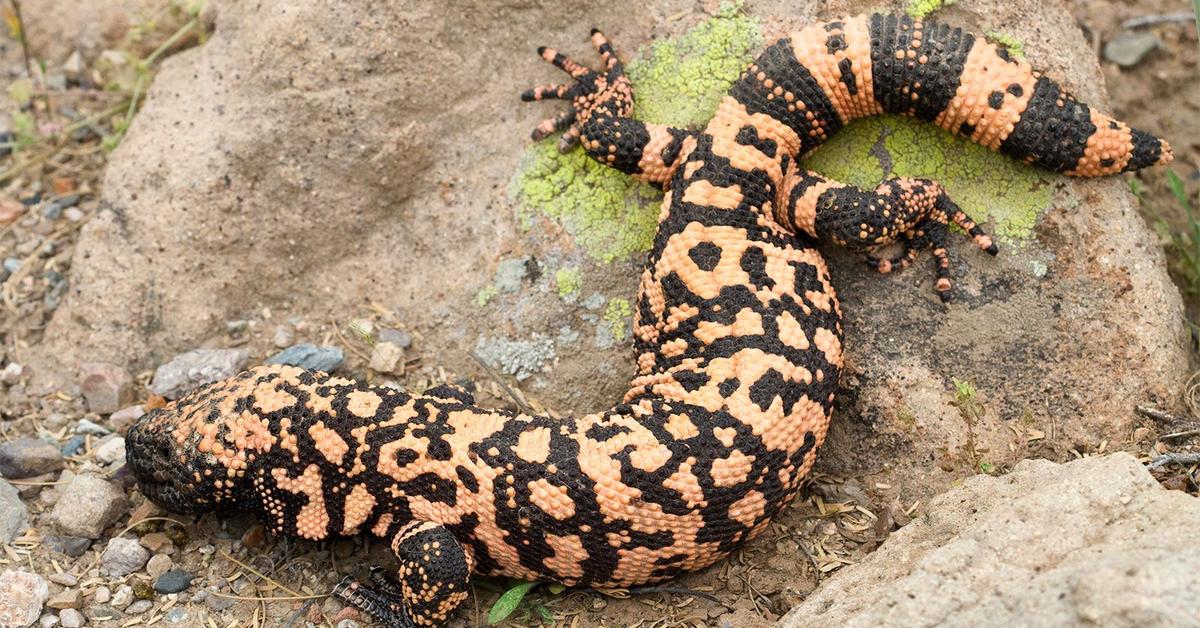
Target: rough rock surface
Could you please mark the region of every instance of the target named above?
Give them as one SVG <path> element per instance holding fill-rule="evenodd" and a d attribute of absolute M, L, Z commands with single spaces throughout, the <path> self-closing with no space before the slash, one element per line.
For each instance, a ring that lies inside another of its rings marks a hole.
<path fill-rule="evenodd" d="M 1010 475 L 995 477 L 979 475 L 931 501 L 926 514 L 894 534 L 864 562 L 842 570 L 779 622 L 780 628 L 815 626 L 968 626 L 997 625 L 1048 626 L 1087 625 L 1122 626 L 1176 626 L 1200 624 L 1200 547 L 1196 542 L 1196 522 L 1200 520 L 1200 500 L 1181 492 L 1165 490 L 1133 457 L 1122 453 L 1059 465 L 1043 460 L 1023 460 Z"/>
<path fill-rule="evenodd" d="M 66 535 L 95 539 L 99 538 L 105 528 L 116 521 L 128 509 L 128 501 L 123 489 L 98 477 L 86 473 L 75 477 L 64 489 L 49 517 L 50 524 Z"/>
<path fill-rule="evenodd" d="M 179 397 L 196 387 L 232 376 L 245 365 L 248 355 L 245 350 L 197 349 L 176 356 L 156 369 L 150 388 L 156 394 L 172 399 Z"/>
<path fill-rule="evenodd" d="M 31 624 L 38 619 L 42 606 L 49 594 L 48 584 L 41 576 L 28 572 L 5 569 L 0 575 L 0 626 L 22 628 Z"/>
<path fill-rule="evenodd" d="M 0 480 L 0 544 L 7 544 L 29 527 L 28 510 L 20 499 L 17 489 L 7 482 Z"/>
<path fill-rule="evenodd" d="M 430 4 L 266 0 L 258 3 L 215 1 L 216 30 L 205 46 L 168 59 L 108 170 L 101 214 L 85 226 L 72 269 L 70 298 L 56 313 L 31 364 L 42 389 L 79 380 L 59 367 L 88 359 L 127 364 L 130 373 L 155 366 L 174 353 L 222 336 L 224 322 L 267 307 L 279 317 L 344 321 L 368 302 L 396 311 L 419 336 L 421 362 L 486 379 L 469 354 L 487 336 L 515 343 L 554 338 L 542 369 L 531 369 L 521 389 L 561 413 L 607 407 L 623 393 L 633 364 L 628 339 L 596 350 L 598 313 L 556 294 L 555 272 L 529 273 L 512 294 L 489 285 L 504 260 L 533 259 L 550 271 L 578 266 L 584 294 L 598 294 L 619 323 L 637 287 L 639 255 L 607 265 L 590 259 L 553 220 L 539 219 L 523 232 L 517 205 L 506 193 L 534 125 L 552 106 L 521 106 L 516 95 L 527 86 L 563 78 L 531 53 L 537 44 L 552 44 L 590 61 L 587 29 L 600 24 L 627 58 L 653 40 L 677 35 L 701 19 L 694 3 L 470 2 L 447 12 Z M 980 450 L 1001 467 L 1031 453 L 1052 456 L 1129 440 L 1134 402 L 1175 400 L 1188 366 L 1180 301 L 1164 270 L 1161 253 L 1121 179 L 1081 182 L 1043 173 L 1035 184 L 1049 199 L 1028 240 L 1008 243 L 997 260 L 957 244 L 951 252 L 963 272 L 959 301 L 946 308 L 933 296 L 929 257 L 907 272 L 881 278 L 855 258 L 834 250 L 832 273 L 846 313 L 848 372 L 820 469 L 842 475 L 877 473 L 910 501 L 977 471 Z M 1078 27 L 1061 5 L 1030 0 L 973 0 L 944 9 L 936 17 L 982 33 L 999 30 L 1022 42 L 1026 55 L 1088 102 L 1106 108 L 1102 75 Z M 820 18 L 903 4 L 845 0 L 832 2 L 764 0 L 748 7 L 768 38 Z M 986 411 L 969 424 L 954 405 L 952 377 L 973 381 Z M 1013 434 L 1015 418 L 1034 432 Z"/>
<path fill-rule="evenodd" d="M 63 456 L 58 447 L 39 439 L 28 437 L 22 437 L 0 444 L 0 475 L 10 479 L 18 479 L 27 478 L 59 470 L 64 466 Z"/>

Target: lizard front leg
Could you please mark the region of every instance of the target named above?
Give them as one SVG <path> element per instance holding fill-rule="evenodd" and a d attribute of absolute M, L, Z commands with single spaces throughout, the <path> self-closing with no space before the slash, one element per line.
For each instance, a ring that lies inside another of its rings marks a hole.
<path fill-rule="evenodd" d="M 883 181 L 873 190 L 865 190 L 837 182 L 810 171 L 803 171 L 793 164 L 786 173 L 776 218 L 784 227 L 864 253 L 869 266 L 880 273 L 903 269 L 912 263 L 922 249 L 931 248 L 935 260 L 936 290 L 942 301 L 949 301 L 951 286 L 949 256 L 947 250 L 951 223 L 960 226 L 979 248 L 992 255 L 998 254 L 998 248 L 992 239 L 953 202 L 940 184 L 926 179 L 894 178 Z M 883 248 L 895 244 L 901 245 L 900 254 L 881 258 L 876 254 Z"/>
<path fill-rule="evenodd" d="M 532 133 L 533 140 L 540 140 L 555 132 L 564 131 L 558 145 L 560 151 L 567 152 L 579 142 L 593 159 L 643 181 L 664 185 L 670 180 L 689 132 L 664 125 L 643 122 L 632 118 L 633 91 L 623 67 L 605 36 L 599 30 L 592 30 L 592 42 L 605 66 L 604 73 L 599 73 L 581 65 L 551 48 L 539 47 L 538 52 L 543 59 L 570 74 L 575 82 L 570 85 L 545 85 L 526 90 L 520 98 L 527 102 L 549 99 L 569 100 L 572 108 L 540 123 Z"/>

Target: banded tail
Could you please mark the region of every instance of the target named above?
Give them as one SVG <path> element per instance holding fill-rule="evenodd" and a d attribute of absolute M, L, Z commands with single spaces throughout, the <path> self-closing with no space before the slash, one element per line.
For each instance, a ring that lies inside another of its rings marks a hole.
<path fill-rule="evenodd" d="M 1173 159 L 1168 143 L 1099 112 L 1077 100 L 1022 59 L 962 29 L 904 16 L 873 14 L 813 25 L 769 47 L 732 90 L 741 103 L 760 102 L 766 112 L 800 132 L 804 153 L 818 146 L 851 119 L 887 112 L 905 114 L 925 120 L 1014 158 L 1071 176 L 1096 177 L 1163 164 Z M 778 97 L 763 102 L 760 95 L 765 91 Z"/>

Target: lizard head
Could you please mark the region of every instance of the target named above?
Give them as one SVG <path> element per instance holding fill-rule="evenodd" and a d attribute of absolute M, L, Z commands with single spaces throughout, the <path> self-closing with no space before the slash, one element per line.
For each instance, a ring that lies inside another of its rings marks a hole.
<path fill-rule="evenodd" d="M 255 445 L 267 435 L 265 426 L 256 425 L 257 418 L 243 416 L 222 399 L 236 398 L 250 377 L 245 374 L 204 386 L 175 401 L 142 416 L 129 430 L 126 441 L 127 461 L 137 480 L 142 493 L 149 499 L 173 512 L 184 514 L 197 514 L 210 511 L 234 511 L 246 509 L 251 482 L 246 474 L 257 453 Z"/>

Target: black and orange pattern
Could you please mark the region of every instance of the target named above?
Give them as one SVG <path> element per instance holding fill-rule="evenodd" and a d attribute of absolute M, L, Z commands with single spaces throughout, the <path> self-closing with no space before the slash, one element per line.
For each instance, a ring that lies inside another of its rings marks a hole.
<path fill-rule="evenodd" d="M 572 109 L 538 126 L 535 138 L 565 130 L 560 147 L 568 150 L 577 140 L 599 162 L 667 188 L 655 241 L 641 278 L 635 321 L 636 373 L 623 403 L 603 412 L 566 420 L 479 408 L 463 390 L 444 385 L 416 395 L 286 366 L 260 367 L 203 388 L 143 417 L 128 434 L 128 459 L 146 496 L 177 512 L 250 510 L 279 533 L 317 539 L 368 531 L 388 539 L 401 566 L 395 579 L 372 572 L 373 586 L 349 578 L 335 592 L 392 627 L 441 625 L 466 598 L 470 572 L 602 587 L 623 587 L 662 580 L 712 564 L 757 535 L 798 490 L 826 434 L 842 361 L 842 313 L 825 263 L 814 245 L 825 240 L 863 251 L 872 267 L 884 273 L 907 265 L 925 248 L 933 249 L 939 295 L 950 296 L 949 224 L 960 225 L 982 250 L 996 254 L 995 244 L 950 200 L 937 182 L 894 178 L 867 192 L 802 169 L 797 160 L 856 117 L 894 111 L 922 118 L 1018 158 L 1072 175 L 1097 176 L 1169 161 L 1167 144 L 1093 111 L 1006 52 L 955 28 L 903 17 L 874 15 L 818 24 L 770 46 L 737 82 L 704 131 L 692 132 L 632 120 L 632 89 L 608 41 L 597 31 L 591 37 L 606 66 L 596 73 L 547 48 L 539 53 L 576 80 L 529 90 L 523 100 L 569 99 Z M 877 248 L 900 244 L 899 255 L 879 258 Z"/>

